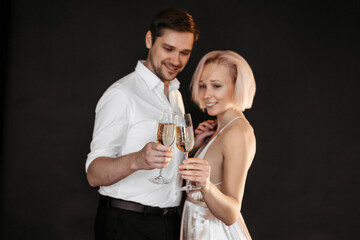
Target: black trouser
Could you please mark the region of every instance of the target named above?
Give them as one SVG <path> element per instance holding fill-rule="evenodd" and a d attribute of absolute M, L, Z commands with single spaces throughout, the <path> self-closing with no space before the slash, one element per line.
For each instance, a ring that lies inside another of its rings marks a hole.
<path fill-rule="evenodd" d="M 142 213 L 117 208 L 110 206 L 108 201 L 104 197 L 100 197 L 95 223 L 95 236 L 96 240 L 118 240 L 122 239 L 131 240 L 151 239 L 158 240 L 178 240 L 180 232 L 180 214 L 172 212 L 168 214 L 156 215 L 144 212 Z"/>

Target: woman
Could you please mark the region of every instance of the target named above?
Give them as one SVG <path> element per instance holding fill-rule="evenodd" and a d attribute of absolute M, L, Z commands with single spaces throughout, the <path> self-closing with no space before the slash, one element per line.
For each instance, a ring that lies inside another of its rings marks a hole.
<path fill-rule="evenodd" d="M 255 91 L 255 82 L 251 68 L 241 56 L 231 51 L 212 51 L 204 56 L 199 63 L 195 72 L 191 83 L 193 99 L 197 104 L 211 116 L 216 116 L 216 120 L 209 120 L 201 123 L 195 131 L 195 142 L 194 150 L 197 151 L 194 158 L 187 159 L 179 167 L 179 173 L 184 179 L 192 181 L 194 185 L 201 186 L 200 190 L 188 192 L 183 214 L 181 234 L 181 239 L 187 240 L 194 239 L 214 240 L 233 239 L 251 239 L 241 214 L 241 206 L 247 173 L 255 154 L 256 144 L 253 130 L 242 111 L 251 108 Z"/>

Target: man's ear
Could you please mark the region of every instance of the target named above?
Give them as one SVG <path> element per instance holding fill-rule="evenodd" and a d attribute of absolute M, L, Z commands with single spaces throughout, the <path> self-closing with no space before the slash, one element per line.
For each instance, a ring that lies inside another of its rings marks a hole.
<path fill-rule="evenodd" d="M 150 49 L 152 46 L 152 35 L 150 30 L 148 31 L 147 32 L 145 38 L 145 43 L 147 48 Z"/>

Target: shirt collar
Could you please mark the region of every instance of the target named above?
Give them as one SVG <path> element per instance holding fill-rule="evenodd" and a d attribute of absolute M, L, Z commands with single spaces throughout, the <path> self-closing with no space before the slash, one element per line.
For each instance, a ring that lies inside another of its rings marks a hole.
<path fill-rule="evenodd" d="M 163 88 L 164 84 L 153 72 L 144 65 L 145 60 L 139 60 L 136 66 L 135 71 L 136 73 L 140 75 L 140 76 L 144 81 L 148 87 L 148 88 L 152 90 L 157 86 L 159 85 L 160 86 Z M 171 91 L 174 90 L 178 90 L 180 85 L 180 83 L 176 77 L 175 79 L 171 81 L 169 90 Z"/>

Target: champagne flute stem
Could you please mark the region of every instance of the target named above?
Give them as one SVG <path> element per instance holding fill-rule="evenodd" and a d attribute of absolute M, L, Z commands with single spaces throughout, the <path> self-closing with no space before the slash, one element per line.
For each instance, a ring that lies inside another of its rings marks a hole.
<path fill-rule="evenodd" d="M 186 185 L 187 187 L 191 187 L 191 182 L 188 180 L 186 180 Z M 185 159 L 189 158 L 188 157 L 188 152 L 185 152 L 184 155 L 185 155 Z"/>

